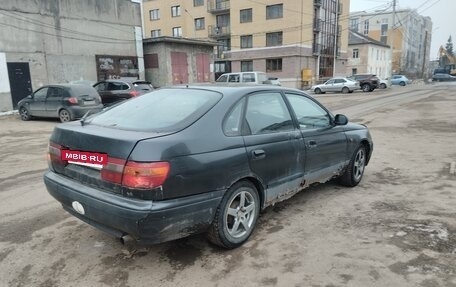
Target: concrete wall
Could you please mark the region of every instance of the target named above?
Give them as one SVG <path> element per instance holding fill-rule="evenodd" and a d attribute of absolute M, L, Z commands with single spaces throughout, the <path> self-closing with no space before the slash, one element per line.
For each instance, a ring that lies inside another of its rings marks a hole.
<path fill-rule="evenodd" d="M 9 83 L 7 66 L 5 53 L 0 53 L 0 112 L 7 110 L 6 109 L 6 108 L 2 109 L 1 107 L 3 107 L 12 106 L 12 102 L 10 94 L 10 90 Z"/>
<path fill-rule="evenodd" d="M 33 89 L 35 90 L 44 84 L 66 82 L 73 80 L 85 79 L 93 81 L 97 81 L 95 55 L 106 55 L 137 56 L 135 37 L 135 26 L 141 26 L 141 18 L 140 5 L 127 0 L 26 0 L 22 1 L 10 0 L 1 0 L 0 23 L 0 52 L 5 53 L 7 62 L 29 62 Z M 9 108 L 0 102 L 0 109 Z"/>

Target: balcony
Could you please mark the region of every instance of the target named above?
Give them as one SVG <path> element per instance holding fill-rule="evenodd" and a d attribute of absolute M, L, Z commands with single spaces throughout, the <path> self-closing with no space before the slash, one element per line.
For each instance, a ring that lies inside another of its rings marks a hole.
<path fill-rule="evenodd" d="M 208 28 L 208 36 L 211 38 L 216 38 L 216 39 L 220 38 L 229 37 L 230 35 L 230 27 L 228 26 L 217 26 L 209 25 Z"/>
<path fill-rule="evenodd" d="M 209 13 L 216 14 L 220 14 L 224 13 L 229 12 L 230 8 L 230 1 L 228 0 L 223 1 L 217 0 L 208 0 L 207 5 L 207 10 Z"/>
<path fill-rule="evenodd" d="M 322 5 L 322 0 L 314 0 L 314 6 L 321 7 Z"/>
<path fill-rule="evenodd" d="M 321 30 L 321 26 L 322 20 L 320 19 L 314 19 L 313 24 L 313 30 L 316 32 L 320 32 Z"/>

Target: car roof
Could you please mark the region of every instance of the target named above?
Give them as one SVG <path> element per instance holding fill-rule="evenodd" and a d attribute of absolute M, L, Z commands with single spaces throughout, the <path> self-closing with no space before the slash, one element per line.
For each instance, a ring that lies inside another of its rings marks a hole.
<path fill-rule="evenodd" d="M 303 94 L 307 94 L 302 91 L 298 89 L 288 88 L 280 86 L 272 85 L 240 83 L 202 83 L 200 84 L 178 85 L 165 87 L 163 88 L 176 89 L 188 88 L 195 89 L 203 89 L 207 90 L 221 93 L 225 95 L 239 93 L 244 95 L 252 92 L 261 91 L 269 91 L 274 90 L 281 91 L 298 92 Z"/>

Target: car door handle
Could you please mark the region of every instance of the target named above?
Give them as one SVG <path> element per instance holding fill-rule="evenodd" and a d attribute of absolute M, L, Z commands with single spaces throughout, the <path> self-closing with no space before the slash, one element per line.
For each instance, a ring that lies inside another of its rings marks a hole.
<path fill-rule="evenodd" d="M 252 153 L 254 159 L 261 159 L 265 157 L 266 155 L 265 151 L 260 149 L 258 150 L 254 150 Z"/>
<path fill-rule="evenodd" d="M 313 148 L 317 146 L 317 142 L 314 140 L 309 140 L 308 142 L 307 140 L 307 145 L 309 148 Z"/>

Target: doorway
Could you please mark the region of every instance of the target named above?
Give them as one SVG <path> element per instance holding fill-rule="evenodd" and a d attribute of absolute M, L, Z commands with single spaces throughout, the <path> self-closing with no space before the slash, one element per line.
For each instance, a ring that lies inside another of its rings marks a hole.
<path fill-rule="evenodd" d="M 17 104 L 19 101 L 32 93 L 31 77 L 30 74 L 29 63 L 17 62 L 7 63 L 7 66 L 9 79 L 11 94 L 13 106 L 13 109 L 17 109 Z"/>

